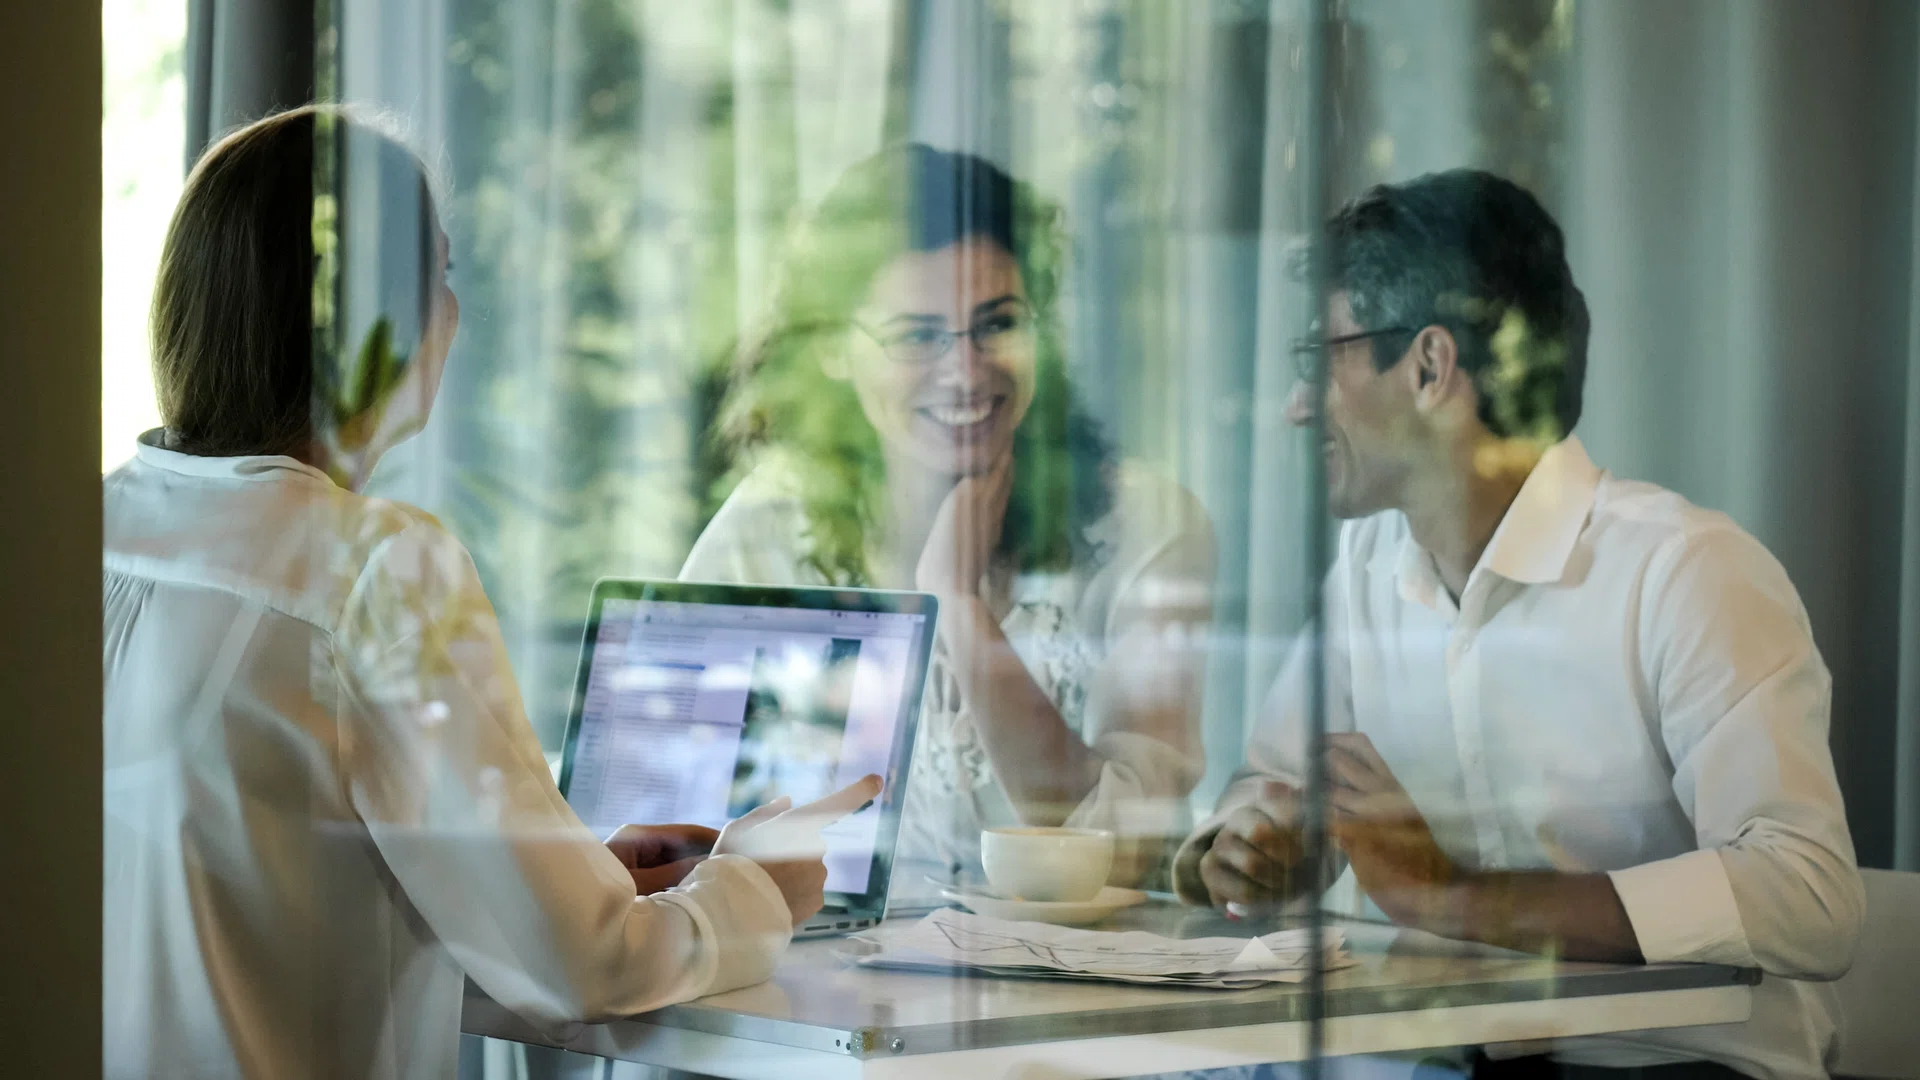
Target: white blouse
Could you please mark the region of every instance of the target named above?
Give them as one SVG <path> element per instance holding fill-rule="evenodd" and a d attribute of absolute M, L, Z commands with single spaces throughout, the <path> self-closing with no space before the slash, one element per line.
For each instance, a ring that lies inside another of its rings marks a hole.
<path fill-rule="evenodd" d="M 770 877 L 736 855 L 708 859 L 679 889 L 640 899 L 618 859 L 578 821 L 555 788 L 522 706 L 493 614 L 465 550 L 422 511 L 345 492 L 320 472 L 286 457 L 198 458 L 161 450 L 150 432 L 133 461 L 104 479 L 105 894 L 104 901 L 105 1074 L 110 1077 L 449 1077 L 455 1074 L 463 973 L 498 1001 L 545 1028 L 632 1013 L 765 979 L 789 940 L 789 913 Z"/>
<path fill-rule="evenodd" d="M 1114 881 L 1136 882 L 1158 867 L 1168 843 L 1183 837 L 1191 820 L 1187 798 L 1204 770 L 1200 705 L 1215 556 L 1210 523 L 1196 499 L 1177 484 L 1138 465 L 1118 469 L 1113 509 L 1086 531 L 1093 557 L 1067 572 L 1017 575 L 1010 585 L 1001 629 L 1066 723 L 1105 761 L 1096 785 L 1065 822 L 1068 826 L 1113 829 L 1120 839 Z M 1018 823 L 1017 812 L 992 771 L 969 708 L 937 647 L 925 697 L 902 820 L 892 895 L 910 902 L 927 890 L 925 874 L 944 879 L 978 869 L 980 829 Z M 770 459 L 744 478 L 696 542 L 680 574 L 686 580 L 802 585 L 825 584 L 823 576 L 804 561 L 808 523 L 790 480 L 792 466 Z M 1128 700 L 1175 704 L 1175 708 L 1123 709 Z M 910 582 L 875 582 L 884 586 L 910 588 Z"/>

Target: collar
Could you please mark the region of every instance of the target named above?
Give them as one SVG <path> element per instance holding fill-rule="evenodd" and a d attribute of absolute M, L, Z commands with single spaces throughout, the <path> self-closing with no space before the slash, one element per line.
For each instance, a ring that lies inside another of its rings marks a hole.
<path fill-rule="evenodd" d="M 1478 568 L 1520 584 L 1541 585 L 1559 582 L 1590 513 L 1602 475 L 1576 437 L 1570 436 L 1545 450 L 1502 519 L 1478 563 Z M 1444 593 L 1431 557 L 1408 532 L 1401 541 L 1395 572 L 1402 598 L 1432 608 L 1446 608 Z"/>
<path fill-rule="evenodd" d="M 1577 437 L 1570 436 L 1546 450 L 1510 506 L 1479 561 L 1491 573 L 1518 583 L 1540 585 L 1558 582 L 1590 515 L 1602 473 L 1592 462 Z"/>
<path fill-rule="evenodd" d="M 284 455 L 262 455 L 219 457 L 198 456 L 165 449 L 163 428 L 156 428 L 139 435 L 135 458 L 144 465 L 179 474 L 222 479 L 257 480 L 284 479 L 289 473 L 308 476 L 333 487 L 333 481 L 321 470 Z"/>

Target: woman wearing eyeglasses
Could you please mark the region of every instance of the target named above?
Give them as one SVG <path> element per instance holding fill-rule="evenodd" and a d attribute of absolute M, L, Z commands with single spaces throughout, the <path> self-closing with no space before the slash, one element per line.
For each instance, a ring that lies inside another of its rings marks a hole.
<path fill-rule="evenodd" d="M 989 162 L 910 144 L 890 149 L 850 169 L 789 241 L 764 326 L 737 359 L 715 431 L 733 467 L 715 493 L 728 495 L 688 557 L 681 576 L 693 580 L 920 589 L 940 597 L 940 630 L 903 817 L 895 895 L 919 885 L 922 871 L 946 879 L 977 867 L 981 828 L 1025 823 L 1111 829 L 1119 837 L 1114 883 L 1137 883 L 1157 869 L 1165 838 L 1184 829 L 1187 796 L 1204 768 L 1199 726 L 1204 633 L 1211 617 L 1212 533 L 1202 508 L 1179 486 L 1117 456 L 1071 394 L 1054 312 L 1062 270 L 1058 213 Z"/>

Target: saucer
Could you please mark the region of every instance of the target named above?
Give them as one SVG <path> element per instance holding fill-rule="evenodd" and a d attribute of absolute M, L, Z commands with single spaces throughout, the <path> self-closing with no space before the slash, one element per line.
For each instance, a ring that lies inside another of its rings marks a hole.
<path fill-rule="evenodd" d="M 1079 926 L 1096 922 L 1122 909 L 1142 903 L 1147 899 L 1146 894 L 1137 890 L 1106 886 L 1090 900 L 1073 902 L 1045 902 L 1021 900 L 972 889 L 948 888 L 942 890 L 941 895 L 948 900 L 959 904 L 980 915 L 1014 921 L 1042 922 L 1060 925 Z"/>

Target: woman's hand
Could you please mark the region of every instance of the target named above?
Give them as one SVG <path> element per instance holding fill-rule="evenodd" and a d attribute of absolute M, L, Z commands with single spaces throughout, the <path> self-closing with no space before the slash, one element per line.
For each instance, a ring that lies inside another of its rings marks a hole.
<path fill-rule="evenodd" d="M 648 895 L 678 885 L 712 850 L 719 836 L 715 829 L 685 824 L 647 826 L 630 824 L 622 827 L 606 840 L 606 846 L 619 858 L 632 877 L 638 895 Z"/>
<path fill-rule="evenodd" d="M 915 580 L 917 589 L 943 597 L 978 596 L 1000 538 L 1011 489 L 1013 461 L 1010 454 L 987 473 L 962 478 L 941 505 L 916 569 Z"/>
<path fill-rule="evenodd" d="M 880 795 L 884 785 L 880 776 L 872 775 L 807 805 L 793 807 L 790 798 L 782 796 L 726 825 L 714 847 L 714 854 L 741 855 L 758 863 L 770 876 L 788 906 L 793 926 L 797 928 L 822 909 L 827 871 L 824 863 L 825 843 L 821 830 L 850 814 L 857 813 Z"/>

